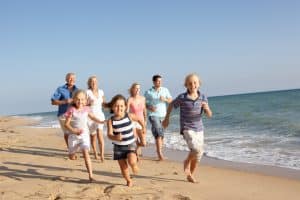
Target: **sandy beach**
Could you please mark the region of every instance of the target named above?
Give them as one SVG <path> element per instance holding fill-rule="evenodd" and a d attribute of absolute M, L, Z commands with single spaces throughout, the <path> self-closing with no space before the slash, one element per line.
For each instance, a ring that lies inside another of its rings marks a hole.
<path fill-rule="evenodd" d="M 91 153 L 95 182 L 89 184 L 88 177 L 82 156 L 76 161 L 69 160 L 62 136 L 59 129 L 52 129 L 32 128 L 25 126 L 34 123 L 23 118 L 7 117 L 0 117 L 0 199 L 51 199 L 55 200 L 64 199 L 181 199 L 218 199 L 226 199 L 230 200 L 241 199 L 249 200 L 262 199 L 269 199 L 274 200 L 285 199 L 294 200 L 299 199 L 300 193 L 300 180 L 280 176 L 263 174 L 254 172 L 224 168 L 213 165 L 201 164 L 196 174 L 198 183 L 194 184 L 187 182 L 183 171 L 182 162 L 168 161 L 159 162 L 144 156 L 139 164 L 140 170 L 139 174 L 133 176 L 134 186 L 130 188 L 125 186 L 125 182 L 120 173 L 119 167 L 116 161 L 111 160 L 111 151 L 105 153 L 106 159 L 104 163 L 94 159 Z"/>

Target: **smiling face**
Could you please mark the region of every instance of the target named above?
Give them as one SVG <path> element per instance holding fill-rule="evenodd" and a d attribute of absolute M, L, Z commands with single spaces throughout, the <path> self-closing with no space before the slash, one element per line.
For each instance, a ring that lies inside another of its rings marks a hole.
<path fill-rule="evenodd" d="M 88 88 L 93 90 L 98 88 L 98 81 L 96 77 L 94 76 L 93 76 L 89 78 L 87 84 L 88 84 Z"/>
<path fill-rule="evenodd" d="M 75 74 L 71 73 L 70 73 L 66 75 L 66 82 L 69 87 L 73 87 L 75 84 L 76 79 Z"/>
<path fill-rule="evenodd" d="M 189 76 L 186 80 L 185 83 L 185 87 L 186 87 L 189 93 L 193 93 L 198 91 L 200 84 L 199 78 L 195 75 L 191 75 L 193 76 Z"/>
<path fill-rule="evenodd" d="M 132 86 L 131 91 L 131 96 L 135 96 L 139 95 L 140 91 L 140 85 L 138 84 L 136 84 Z"/>
<path fill-rule="evenodd" d="M 118 117 L 123 117 L 125 115 L 126 109 L 126 103 L 123 99 L 119 99 L 117 100 L 116 100 L 112 107 L 112 110 L 115 116 Z"/>
<path fill-rule="evenodd" d="M 155 88 L 160 88 L 162 83 L 162 79 L 160 78 L 155 78 L 157 79 L 153 81 L 153 84 Z"/>
<path fill-rule="evenodd" d="M 81 91 L 79 92 L 75 95 L 73 100 L 74 102 L 75 107 L 78 109 L 79 109 L 85 106 L 86 105 L 87 97 L 86 99 L 86 94 L 83 92 Z"/>

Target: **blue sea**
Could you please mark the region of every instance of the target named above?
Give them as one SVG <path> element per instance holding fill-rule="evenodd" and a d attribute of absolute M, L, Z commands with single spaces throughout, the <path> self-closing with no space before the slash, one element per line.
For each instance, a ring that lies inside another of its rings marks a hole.
<path fill-rule="evenodd" d="M 292 90 L 265 92 L 212 97 L 209 98 L 209 103 L 214 115 L 211 119 L 204 118 L 205 134 L 205 156 L 229 161 L 282 167 L 300 170 L 300 89 Z M 179 132 L 179 112 L 175 109 L 171 115 L 170 124 L 165 135 L 165 145 L 169 148 L 184 151 L 188 150 L 186 145 Z M 24 115 L 38 120 L 37 128 L 60 128 L 56 116 L 56 112 L 47 112 Z M 150 143 L 155 143 L 148 126 L 147 141 Z"/>

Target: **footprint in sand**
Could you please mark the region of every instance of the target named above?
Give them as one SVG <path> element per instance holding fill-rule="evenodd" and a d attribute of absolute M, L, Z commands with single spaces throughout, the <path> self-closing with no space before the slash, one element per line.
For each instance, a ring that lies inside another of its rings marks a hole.
<path fill-rule="evenodd" d="M 180 200 L 191 200 L 191 198 L 187 196 L 184 196 L 180 194 L 177 194 L 173 196 L 175 198 L 173 199 Z"/>
<path fill-rule="evenodd" d="M 109 185 L 111 186 L 107 186 L 104 190 L 105 195 L 106 194 L 110 194 L 112 190 L 115 186 L 113 185 Z"/>

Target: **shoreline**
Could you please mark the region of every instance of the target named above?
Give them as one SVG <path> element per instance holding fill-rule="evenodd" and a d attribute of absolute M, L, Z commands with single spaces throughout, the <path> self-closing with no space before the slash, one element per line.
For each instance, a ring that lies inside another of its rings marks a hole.
<path fill-rule="evenodd" d="M 245 172 L 262 174 L 263 175 L 273 176 L 292 179 L 296 180 L 300 180 L 300 170 L 268 165 L 264 165 L 248 163 L 229 161 L 221 159 L 210 157 L 203 155 L 199 165 L 205 165 L 205 166 L 221 168 L 235 170 Z M 168 161 L 173 161 L 177 162 L 181 164 L 186 157 L 189 151 L 183 151 L 171 149 L 164 147 L 164 154 Z M 151 143 L 152 144 L 147 144 L 147 147 L 142 148 L 142 152 L 143 156 L 140 158 L 144 159 L 143 158 L 152 160 L 156 160 L 157 156 L 156 154 L 155 145 Z M 112 145 L 110 140 L 104 135 L 105 143 L 105 152 L 112 152 Z"/>
<path fill-rule="evenodd" d="M 293 200 L 298 199 L 300 194 L 300 180 L 271 175 L 265 175 L 260 173 L 220 167 L 218 161 L 215 167 L 209 158 L 203 158 L 202 162 L 195 172 L 195 177 L 200 182 L 193 184 L 187 181 L 182 166 L 182 161 L 172 161 L 173 157 L 182 159 L 177 152 L 166 149 L 165 155 L 169 157 L 168 160 L 162 162 L 154 160 L 155 156 L 148 156 L 147 150 L 154 154 L 150 147 L 143 151 L 144 156 L 139 164 L 140 172 L 133 176 L 134 187 L 127 187 L 124 179 L 121 174 L 117 161 L 111 159 L 110 145 L 106 145 L 105 160 L 103 164 L 90 153 L 95 181 L 89 184 L 88 175 L 81 153 L 78 153 L 78 160 L 70 161 L 60 129 L 31 128 L 27 125 L 35 123 L 21 118 L 0 117 L 0 199 L 81 199 L 139 199 L 143 200 L 164 199 L 187 200 L 194 199 L 263 200 L 267 199 L 278 200 L 287 198 Z"/>
<path fill-rule="evenodd" d="M 282 177 L 296 180 L 300 180 L 300 170 L 295 169 L 276 166 L 269 165 L 257 164 L 242 162 L 230 161 L 212 157 L 209 157 L 204 154 L 199 164 L 202 165 L 213 167 L 243 171 L 252 173 L 256 173 L 264 175 Z M 187 151 L 182 151 L 168 148 L 164 147 L 164 151 L 168 161 L 174 161 L 182 164 L 183 161 L 186 157 L 188 153 Z M 157 156 L 155 152 L 155 144 L 149 143 L 148 142 L 147 147 L 142 148 L 143 153 L 143 157 L 150 160 L 155 160 Z M 107 137 L 104 130 L 105 152 L 112 152 L 112 146 L 111 142 Z M 29 126 L 26 125 L 25 127 L 43 129 L 47 129 L 49 128 L 37 127 L 32 127 L 36 122 L 30 120 L 31 124 L 30 123 L 31 127 Z M 60 128 L 50 128 L 57 131 L 58 135 L 62 136 Z M 15 118 L 23 118 L 18 116 Z M 26 121 L 28 119 L 25 117 Z"/>

